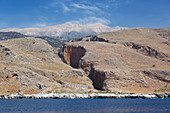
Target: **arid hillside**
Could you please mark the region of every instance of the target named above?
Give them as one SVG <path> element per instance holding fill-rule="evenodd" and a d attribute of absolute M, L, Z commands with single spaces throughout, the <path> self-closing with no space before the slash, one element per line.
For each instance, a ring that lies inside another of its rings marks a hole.
<path fill-rule="evenodd" d="M 0 32 L 0 41 L 12 39 L 21 38 L 29 37 L 31 36 L 27 36 L 17 32 Z M 42 37 L 36 37 L 44 40 L 46 40 L 52 47 L 56 48 L 61 47 L 64 43 L 64 42 L 68 41 L 65 39 L 61 39 L 53 38 L 45 36 L 40 36 Z"/>
<path fill-rule="evenodd" d="M 80 92 L 78 93 L 93 91 L 94 89 L 92 85 L 91 81 L 81 69 L 74 69 L 71 67 L 63 63 L 59 57 L 54 52 L 53 48 L 44 40 L 36 38 L 29 37 L 27 38 L 14 39 L 5 41 L 0 41 L 0 94 L 11 94 L 20 93 L 24 94 L 45 93 L 58 92 L 62 93 L 67 92 Z"/>
<path fill-rule="evenodd" d="M 69 42 L 64 45 L 62 54 L 60 55 L 63 59 L 64 62 L 70 65 L 75 68 L 80 68 L 84 70 L 88 76 L 93 82 L 93 85 L 95 89 L 115 92 L 115 91 L 127 93 L 142 93 L 165 92 L 169 92 L 170 90 L 170 48 L 170 44 L 168 40 L 163 38 L 156 32 L 152 30 L 144 28 L 132 28 L 134 29 L 129 29 L 121 31 L 117 31 L 106 33 L 100 34 L 96 36 L 88 37 L 84 38 L 80 41 L 76 42 Z"/>
<path fill-rule="evenodd" d="M 132 28 L 129 29 L 104 33 L 94 36 L 87 37 L 65 43 L 58 54 L 54 51 L 53 47 L 44 40 L 37 38 L 30 37 L 0 41 L 0 94 L 12 94 L 19 93 L 24 94 L 47 93 L 87 93 L 99 91 L 130 93 L 147 93 L 170 92 L 170 43 L 167 39 L 162 37 L 159 33 L 147 28 Z"/>
<path fill-rule="evenodd" d="M 170 42 L 170 27 L 165 27 L 167 28 L 160 28 L 152 29 L 155 31 L 161 36 L 164 38 L 168 39 Z"/>

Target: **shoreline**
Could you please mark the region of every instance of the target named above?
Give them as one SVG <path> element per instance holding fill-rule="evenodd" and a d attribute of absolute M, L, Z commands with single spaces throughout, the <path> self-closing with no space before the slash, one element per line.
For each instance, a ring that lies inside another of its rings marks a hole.
<path fill-rule="evenodd" d="M 64 93 L 58 94 L 59 93 L 52 94 L 54 93 L 50 94 L 34 94 L 30 95 L 24 94 L 22 95 L 18 94 L 4 95 L 0 95 L 0 99 L 91 99 L 100 98 L 107 99 L 105 98 L 109 99 L 107 98 L 114 99 L 151 99 L 166 98 L 170 98 L 170 92 L 166 93 L 162 93 L 156 94 L 158 93 L 150 94 L 120 94 L 104 93 L 100 93 L 84 94 L 76 94 L 78 93 L 68 94 Z"/>

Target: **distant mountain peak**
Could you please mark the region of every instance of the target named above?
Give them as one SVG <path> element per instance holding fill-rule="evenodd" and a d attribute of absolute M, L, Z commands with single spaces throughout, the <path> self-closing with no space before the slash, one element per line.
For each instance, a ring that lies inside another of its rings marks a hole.
<path fill-rule="evenodd" d="M 10 31 L 17 32 L 21 33 L 25 35 L 37 37 L 42 36 L 46 36 L 54 38 L 67 38 L 65 39 L 75 38 L 86 37 L 84 36 L 94 35 L 105 32 L 109 32 L 119 30 L 126 29 L 123 27 L 111 27 L 104 25 L 100 23 L 96 23 L 94 24 L 89 25 L 75 24 L 64 24 L 52 26 L 40 28 L 26 28 L 22 29 L 14 28 L 4 29 L 0 30 L 2 32 L 8 32 Z"/>

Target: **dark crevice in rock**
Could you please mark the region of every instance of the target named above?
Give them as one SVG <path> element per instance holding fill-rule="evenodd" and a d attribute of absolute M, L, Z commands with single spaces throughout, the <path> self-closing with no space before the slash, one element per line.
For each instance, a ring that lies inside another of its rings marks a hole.
<path fill-rule="evenodd" d="M 65 63 L 73 67 L 74 68 L 82 68 L 91 80 L 92 80 L 94 88 L 98 90 L 103 90 L 103 84 L 105 83 L 103 83 L 106 78 L 105 73 L 106 72 L 101 72 L 95 69 L 93 64 L 92 63 L 88 63 L 83 59 L 81 58 L 85 55 L 86 51 L 83 47 L 78 46 L 78 47 L 73 46 L 69 46 L 68 44 L 68 46 L 64 45 L 62 51 L 59 51 L 59 55 L 60 57 L 63 61 Z"/>
<path fill-rule="evenodd" d="M 60 84 L 66 84 L 64 82 L 60 80 L 56 80 L 56 82 L 58 82 Z"/>
<path fill-rule="evenodd" d="M 18 77 L 18 74 L 15 73 L 11 76 L 14 77 Z"/>
<path fill-rule="evenodd" d="M 163 59 L 166 58 L 170 57 L 166 54 L 161 52 L 160 52 L 157 50 L 148 46 L 144 46 L 137 44 L 136 44 L 133 42 L 128 42 L 124 44 L 126 47 L 129 47 L 133 49 L 134 49 L 138 50 L 136 51 L 147 56 L 154 57 L 155 58 L 162 59 L 164 61 Z"/>
<path fill-rule="evenodd" d="M 94 36 L 86 36 L 86 38 L 85 38 L 86 40 L 85 41 L 109 42 L 109 40 L 105 40 L 104 38 L 99 37 L 95 35 Z M 77 42 L 77 41 L 83 41 L 84 40 L 84 38 L 78 38 L 78 39 L 71 40 L 70 42 Z M 89 38 L 88 38 L 89 37 Z M 87 38 L 87 39 L 86 39 Z"/>
<path fill-rule="evenodd" d="M 153 79 L 156 78 L 154 79 L 158 79 L 165 82 L 170 83 L 170 80 L 169 73 L 168 73 L 164 71 L 145 71 L 147 70 L 143 71 L 144 74 Z"/>
<path fill-rule="evenodd" d="M 106 78 L 105 72 L 102 72 L 95 69 L 93 64 L 91 63 L 89 63 L 85 61 L 84 61 L 82 58 L 80 62 L 80 66 L 86 73 L 87 75 L 88 73 L 88 77 L 92 80 L 93 83 L 93 87 L 98 90 L 104 90 L 103 87 L 104 82 Z"/>
<path fill-rule="evenodd" d="M 105 42 L 109 42 L 109 41 L 102 38 L 96 36 L 92 36 L 89 41 L 94 41 Z M 87 41 L 88 41 L 88 40 L 87 39 Z"/>
<path fill-rule="evenodd" d="M 88 77 L 92 80 L 94 88 L 98 90 L 103 90 L 103 85 L 105 78 L 106 80 L 105 72 L 101 72 L 96 70 L 92 67 L 90 71 L 90 73 Z"/>

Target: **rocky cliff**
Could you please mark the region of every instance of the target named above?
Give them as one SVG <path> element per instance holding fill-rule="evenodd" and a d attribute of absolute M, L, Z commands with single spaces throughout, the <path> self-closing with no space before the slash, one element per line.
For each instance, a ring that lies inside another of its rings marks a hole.
<path fill-rule="evenodd" d="M 170 58 L 170 52 L 169 54 L 170 46 L 166 43 L 169 43 L 168 40 L 162 38 L 155 32 L 151 30 L 144 28 L 137 28 L 131 29 L 121 31 L 117 31 L 108 33 L 100 34 L 96 36 L 100 38 L 100 40 L 92 40 L 93 37 L 87 37 L 77 42 L 70 42 L 65 44 L 63 50 L 62 56 L 65 62 L 73 67 L 78 68 L 82 68 L 93 82 L 94 88 L 100 90 L 116 92 L 137 93 L 144 93 L 163 92 L 170 91 L 170 64 L 168 59 Z M 76 66 L 74 66 L 70 63 L 74 60 L 70 57 L 78 58 L 76 62 L 77 62 Z"/>
<path fill-rule="evenodd" d="M 166 92 L 170 92 L 170 45 L 168 40 L 162 37 L 159 33 L 149 29 L 143 28 L 135 28 L 118 31 L 115 31 L 87 37 L 65 43 L 62 49 L 57 55 L 52 46 L 50 45 L 44 40 L 37 38 L 30 37 L 3 41 L 0 41 L 0 94 L 24 94 L 47 93 L 86 93 L 100 91 L 130 93 L 143 93 Z"/>
<path fill-rule="evenodd" d="M 45 41 L 41 39 L 29 37 L 27 38 L 15 39 L 4 41 L 0 41 L 0 94 L 13 94 L 18 93 L 27 94 L 44 93 L 59 92 L 57 93 L 72 92 L 87 92 L 92 91 L 94 90 L 91 81 L 81 69 L 74 69 L 71 67 L 63 63 L 60 59 L 54 52 L 53 48 Z"/>

